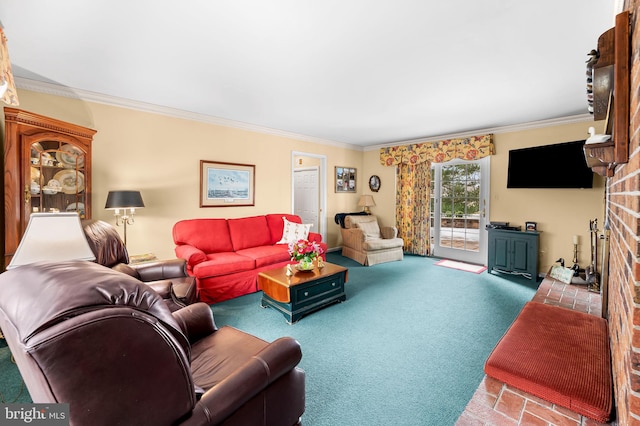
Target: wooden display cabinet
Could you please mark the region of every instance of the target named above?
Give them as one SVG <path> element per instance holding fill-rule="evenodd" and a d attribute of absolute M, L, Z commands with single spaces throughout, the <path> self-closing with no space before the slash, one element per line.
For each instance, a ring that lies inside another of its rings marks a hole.
<path fill-rule="evenodd" d="M 6 107 L 4 111 L 5 117 L 4 168 L 4 266 L 6 268 L 15 252 L 28 223 L 30 214 L 34 212 L 77 211 L 82 218 L 91 218 L 91 145 L 95 130 L 18 109 Z"/>

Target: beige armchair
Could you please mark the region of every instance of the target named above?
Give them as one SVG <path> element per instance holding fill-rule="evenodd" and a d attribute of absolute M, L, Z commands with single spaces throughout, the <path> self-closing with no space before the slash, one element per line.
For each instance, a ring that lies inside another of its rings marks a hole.
<path fill-rule="evenodd" d="M 344 228 L 341 228 L 343 242 L 342 255 L 350 258 L 361 264 L 368 266 L 391 261 L 399 261 L 403 259 L 403 240 L 397 237 L 397 229 L 394 227 L 380 227 L 377 219 L 375 215 L 359 216 L 353 216 L 349 215 L 344 218 Z"/>

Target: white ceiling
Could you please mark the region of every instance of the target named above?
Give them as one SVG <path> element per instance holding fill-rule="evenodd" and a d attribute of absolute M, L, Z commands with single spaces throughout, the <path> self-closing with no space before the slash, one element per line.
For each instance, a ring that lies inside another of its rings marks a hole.
<path fill-rule="evenodd" d="M 0 15 L 19 88 L 30 79 L 55 84 L 68 89 L 136 101 L 335 142 L 367 146 L 460 133 L 586 114 L 585 67 L 588 52 L 596 47 L 599 35 L 614 25 L 614 1 L 598 0 L 541 0 L 535 1 L 479 0 L 438 1 L 424 0 L 176 0 L 1 0 Z"/>

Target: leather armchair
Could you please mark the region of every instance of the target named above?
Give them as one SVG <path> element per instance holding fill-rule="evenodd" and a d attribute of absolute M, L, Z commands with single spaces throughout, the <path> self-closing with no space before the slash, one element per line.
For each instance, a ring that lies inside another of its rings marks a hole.
<path fill-rule="evenodd" d="M 397 237 L 397 228 L 388 226 L 379 226 L 376 216 L 372 215 L 348 215 L 344 217 L 344 226 L 340 229 L 343 242 L 342 255 L 350 258 L 363 265 L 369 266 L 385 262 L 398 261 L 403 259 L 403 240 Z"/>
<path fill-rule="evenodd" d="M 157 293 L 138 280 L 92 262 L 70 261 L 54 263 L 35 263 L 0 274 L 0 325 L 33 401 L 37 403 L 69 403 L 71 425 L 110 425 L 119 424 L 152 425 L 299 425 L 305 406 L 305 373 L 297 367 L 302 355 L 298 342 L 287 336 L 270 343 L 228 326 L 217 329 L 210 307 L 203 303 L 196 303 L 172 313 Z"/>
<path fill-rule="evenodd" d="M 129 257 L 128 252 L 115 227 L 106 222 L 98 220 L 83 220 L 82 225 L 88 242 L 96 258 L 96 263 L 100 264 L 131 276 L 144 282 L 160 294 L 172 311 L 174 311 L 197 301 L 197 290 L 195 278 L 188 276 L 186 269 L 186 263 L 184 259 L 163 260 L 138 264 L 129 264 Z"/>

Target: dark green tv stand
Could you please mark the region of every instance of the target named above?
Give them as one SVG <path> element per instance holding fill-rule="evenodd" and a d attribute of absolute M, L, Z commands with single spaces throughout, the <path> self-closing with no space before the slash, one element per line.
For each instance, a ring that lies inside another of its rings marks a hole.
<path fill-rule="evenodd" d="M 506 273 L 523 276 L 531 280 L 536 281 L 537 277 L 539 238 L 540 233 L 536 231 L 520 231 L 500 229 L 488 229 L 488 271 Z"/>

